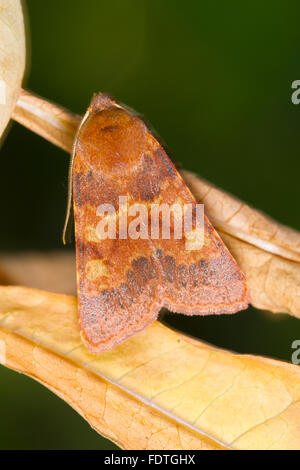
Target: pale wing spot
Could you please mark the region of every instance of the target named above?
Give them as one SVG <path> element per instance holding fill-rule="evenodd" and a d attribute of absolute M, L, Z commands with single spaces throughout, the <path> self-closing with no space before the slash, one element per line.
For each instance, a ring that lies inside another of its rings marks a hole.
<path fill-rule="evenodd" d="M 88 280 L 92 281 L 92 282 L 96 280 L 98 278 L 104 276 L 108 277 L 109 276 L 109 272 L 106 265 L 105 261 L 101 260 L 91 260 L 87 262 L 85 270 Z"/>
<path fill-rule="evenodd" d="M 96 228 L 90 225 L 87 225 L 85 229 L 85 240 L 88 242 L 98 243 L 101 241 L 98 235 L 97 236 Z"/>
<path fill-rule="evenodd" d="M 195 230 L 187 231 L 184 233 L 185 241 L 185 246 L 186 250 L 191 250 L 189 251 L 196 250 L 200 250 L 204 245 L 204 230 L 202 229 L 193 229 Z"/>

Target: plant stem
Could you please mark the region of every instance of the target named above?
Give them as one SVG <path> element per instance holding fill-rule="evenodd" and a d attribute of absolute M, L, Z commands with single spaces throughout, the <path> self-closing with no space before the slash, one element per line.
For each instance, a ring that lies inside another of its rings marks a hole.
<path fill-rule="evenodd" d="M 81 120 L 81 116 L 74 114 L 60 106 L 44 99 L 28 91 L 21 89 L 20 95 L 12 115 L 12 118 L 16 121 L 42 137 L 66 151 L 71 153 L 74 139 L 78 126 Z"/>

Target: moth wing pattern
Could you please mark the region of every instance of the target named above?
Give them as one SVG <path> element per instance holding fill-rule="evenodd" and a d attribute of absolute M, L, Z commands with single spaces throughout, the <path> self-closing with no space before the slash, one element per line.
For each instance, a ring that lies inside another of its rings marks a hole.
<path fill-rule="evenodd" d="M 195 200 L 157 139 L 150 133 L 142 119 L 105 95 L 99 94 L 94 97 L 78 132 L 74 147 L 72 170 L 77 263 L 78 303 L 81 333 L 84 344 L 95 354 L 112 348 L 156 319 L 160 309 L 164 306 L 175 312 L 189 314 L 233 313 L 248 306 L 249 294 L 244 276 L 206 217 L 204 223 L 204 246 L 198 250 L 185 250 L 185 237 L 180 239 L 120 238 L 119 223 L 124 211 L 131 204 L 139 204 L 150 209 L 152 204 L 196 204 Z M 98 207 L 114 207 L 117 211 L 106 214 L 106 221 L 116 227 L 115 237 L 100 239 L 97 233 Z M 126 196 L 128 205 L 124 206 L 120 204 L 119 196 Z M 147 231 L 151 231 L 151 222 L 149 218 Z"/>
<path fill-rule="evenodd" d="M 187 249 L 188 240 L 182 230 L 182 236 L 174 240 L 174 235 L 169 239 L 161 237 L 157 240 L 152 240 L 161 266 L 161 273 L 163 280 L 163 306 L 174 312 L 190 315 L 198 315 L 228 313 L 234 313 L 240 310 L 247 308 L 249 300 L 249 292 L 244 275 L 203 212 L 203 227 L 204 235 L 201 249 Z M 145 155 L 151 155 L 151 164 L 152 174 L 148 170 L 148 179 L 146 187 L 151 189 L 151 181 L 155 181 L 155 176 L 162 180 L 162 175 L 166 175 L 164 181 L 158 182 L 152 194 L 147 194 L 146 198 L 153 203 L 162 201 L 167 203 L 169 207 L 177 204 L 183 208 L 179 216 L 184 213 L 184 206 L 189 205 L 196 208 L 196 200 L 185 184 L 177 170 L 160 144 L 149 132 L 147 138 L 148 151 Z M 165 171 L 161 168 L 163 163 Z M 171 230 L 172 228 L 172 215 L 171 217 Z M 196 231 L 194 223 L 192 228 Z"/>

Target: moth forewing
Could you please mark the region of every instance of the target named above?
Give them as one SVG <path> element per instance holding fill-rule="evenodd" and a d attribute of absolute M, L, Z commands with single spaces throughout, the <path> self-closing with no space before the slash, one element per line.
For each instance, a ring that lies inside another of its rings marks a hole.
<path fill-rule="evenodd" d="M 76 242 L 79 316 L 82 338 L 86 346 L 95 353 L 110 349 L 142 329 L 157 318 L 160 309 L 164 306 L 175 312 L 200 315 L 216 313 L 232 313 L 247 307 L 249 296 L 245 277 L 204 214 L 202 239 L 194 225 L 180 237 L 174 227 L 175 222 L 187 204 L 196 209 L 196 202 L 163 148 L 138 115 L 117 103 L 106 95 L 95 95 L 80 126 L 75 140 L 70 172 L 74 196 L 74 210 Z M 177 206 L 170 217 L 172 236 L 165 237 L 160 233 L 159 237 L 151 238 L 152 218 L 140 222 L 141 234 L 137 234 L 138 222 L 130 215 L 128 219 L 128 235 L 134 232 L 134 236 L 119 236 L 119 227 L 111 231 L 116 236 L 100 237 L 96 227 L 104 213 L 98 207 L 113 207 L 106 216 L 108 224 L 117 224 L 124 210 L 118 201 L 126 197 L 129 205 L 135 204 L 143 206 L 143 213 L 150 214 L 152 205 Z M 68 211 L 69 216 L 72 199 L 72 188 L 70 184 Z M 149 237 L 144 237 L 146 225 Z M 193 239 L 197 242 L 193 249 Z"/>

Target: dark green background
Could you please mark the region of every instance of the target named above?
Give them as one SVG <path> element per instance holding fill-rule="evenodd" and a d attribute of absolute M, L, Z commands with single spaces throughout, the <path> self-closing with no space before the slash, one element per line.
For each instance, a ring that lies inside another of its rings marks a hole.
<path fill-rule="evenodd" d="M 31 63 L 26 86 L 35 92 L 76 112 L 83 114 L 94 91 L 108 92 L 144 115 L 163 138 L 174 157 L 187 169 L 192 170 L 284 223 L 300 230 L 299 208 L 299 188 L 300 108 L 291 103 L 291 82 L 300 78 L 300 3 L 296 1 L 234 1 L 98 0 L 29 0 L 27 4 L 31 35 Z M 19 125 L 14 124 L 1 150 L 1 180 L 0 191 L 1 213 L 0 250 L 5 251 L 27 249 L 62 249 L 61 234 L 66 204 L 68 155 Z M 97 435 L 70 407 L 33 380 L 0 367 L 0 448 L 51 448 L 90 449 L 115 448 L 113 444 Z M 256 353 L 290 361 L 292 340 L 300 338 L 300 322 L 284 315 L 276 316 L 251 308 L 234 316 L 195 318 L 168 315 L 164 318 L 170 325 L 219 346 L 246 353 Z"/>

